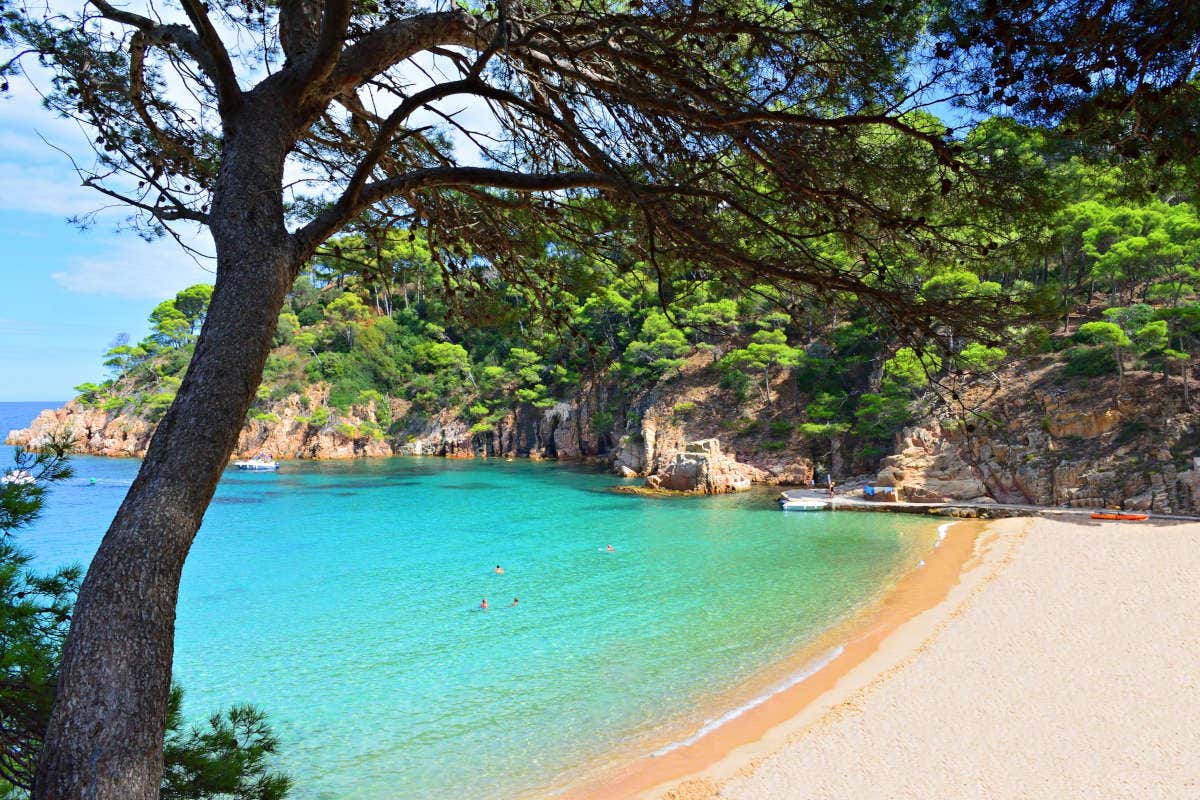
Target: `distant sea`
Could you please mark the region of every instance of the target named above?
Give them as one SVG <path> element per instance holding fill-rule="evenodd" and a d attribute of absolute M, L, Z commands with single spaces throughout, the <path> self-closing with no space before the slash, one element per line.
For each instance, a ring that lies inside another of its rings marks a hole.
<path fill-rule="evenodd" d="M 27 427 L 40 412 L 45 409 L 61 407 L 65 401 L 22 401 L 18 402 L 0 402 L 0 443 L 5 438 L 10 430 Z"/>
<path fill-rule="evenodd" d="M 277 474 L 226 472 L 184 569 L 178 614 L 175 677 L 186 688 L 185 712 L 196 721 L 235 702 L 251 702 L 265 709 L 281 739 L 280 766 L 296 777 L 295 800 L 450 798 L 493 800 L 545 793 L 619 753 L 636 759 L 670 746 L 751 700 L 743 688 L 869 601 L 922 557 L 937 536 L 933 525 L 918 517 L 875 514 L 781 513 L 768 492 L 705 498 L 651 498 L 614 493 L 621 480 L 599 472 L 546 463 L 391 458 L 346 462 L 287 462 Z M 52 491 L 43 518 L 17 537 L 43 568 L 90 559 L 140 464 L 139 460 L 74 457 L 76 476 Z M 48 403 L 0 404 L 4 427 L 21 426 Z"/>
<path fill-rule="evenodd" d="M 59 408 L 67 401 L 23 401 L 16 403 L 0 403 L 0 437 L 5 437 L 12 429 L 29 427 L 29 423 L 44 409 L 51 408 Z"/>

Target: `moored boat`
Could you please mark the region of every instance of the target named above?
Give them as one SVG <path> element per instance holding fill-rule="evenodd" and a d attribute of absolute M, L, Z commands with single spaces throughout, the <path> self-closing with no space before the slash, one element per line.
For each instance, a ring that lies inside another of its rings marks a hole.
<path fill-rule="evenodd" d="M 234 466 L 239 470 L 254 471 L 277 471 L 279 467 L 269 452 L 262 452 L 250 459 L 233 461 Z"/>
<path fill-rule="evenodd" d="M 1114 512 L 1095 512 L 1091 514 L 1091 519 L 1106 520 L 1133 521 L 1140 521 L 1148 519 L 1148 514 L 1142 513 Z"/>
<path fill-rule="evenodd" d="M 781 509 L 785 511 L 822 511 L 827 510 L 828 506 L 827 502 L 823 500 L 812 498 L 791 498 L 784 496 L 779 501 Z"/>

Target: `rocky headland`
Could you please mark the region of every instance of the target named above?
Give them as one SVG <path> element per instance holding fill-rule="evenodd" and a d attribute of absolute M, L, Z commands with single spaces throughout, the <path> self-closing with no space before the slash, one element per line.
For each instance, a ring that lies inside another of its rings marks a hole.
<path fill-rule="evenodd" d="M 841 477 L 845 481 L 898 487 L 905 500 L 1024 503 L 1048 506 L 1111 507 L 1167 513 L 1200 513 L 1200 415 L 1183 407 L 1181 378 L 1128 370 L 1119 393 L 1117 377 L 1066 379 L 1053 355 L 1010 362 L 992 377 L 961 386 L 955 406 L 927 399 L 874 470 L 853 464 Z M 648 489 L 694 493 L 738 492 L 754 484 L 808 485 L 817 467 L 814 443 L 797 432 L 770 436 L 749 420 L 762 409 L 732 408 L 706 368 L 706 356 L 696 354 L 669 379 L 632 398 L 622 398 L 613 386 L 590 385 L 576 396 L 545 408 L 516 404 L 491 431 L 473 433 L 463 416 L 448 410 L 432 416 L 413 415 L 406 400 L 373 401 L 341 412 L 328 406 L 327 388 L 319 384 L 271 403 L 245 421 L 235 458 L 266 451 L 281 459 L 336 459 L 406 455 L 556 459 L 595 463 L 627 478 L 641 478 Z M 54 435 L 69 435 L 78 453 L 132 457 L 145 454 L 155 423 L 130 410 L 107 411 L 74 402 L 42 412 L 29 428 L 8 432 L 7 443 L 37 448 Z M 791 378 L 785 371 L 778 380 L 779 405 L 786 409 Z M 405 420 L 382 437 L 376 433 L 383 419 Z"/>

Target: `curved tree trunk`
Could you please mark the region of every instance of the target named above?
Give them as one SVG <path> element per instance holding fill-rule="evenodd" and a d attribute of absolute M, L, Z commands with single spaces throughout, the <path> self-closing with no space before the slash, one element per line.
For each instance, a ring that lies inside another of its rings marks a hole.
<path fill-rule="evenodd" d="M 92 562 L 80 590 L 64 652 L 56 698 L 32 794 L 38 800 L 155 800 L 159 795 L 163 765 L 162 750 L 172 663 L 176 600 L 182 566 L 220 476 L 226 466 L 261 377 L 282 303 L 292 281 L 297 259 L 283 221 L 281 185 L 285 148 L 279 136 L 269 137 L 270 118 L 259 117 L 257 126 L 243 120 L 246 136 L 231 139 L 225 151 L 210 219 L 219 262 L 211 306 L 177 397 L 156 430 L 142 466 Z"/>

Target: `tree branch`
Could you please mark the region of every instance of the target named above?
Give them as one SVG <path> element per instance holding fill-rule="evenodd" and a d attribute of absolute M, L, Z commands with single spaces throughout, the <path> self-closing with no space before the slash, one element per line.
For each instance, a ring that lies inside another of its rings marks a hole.
<path fill-rule="evenodd" d="M 309 87 L 322 83 L 337 64 L 351 16 L 352 4 L 349 0 L 326 0 L 320 30 L 303 83 L 306 93 Z"/>
<path fill-rule="evenodd" d="M 392 66 L 422 51 L 437 45 L 462 45 L 482 49 L 490 38 L 471 14 L 459 9 L 452 11 L 421 14 L 398 20 L 368 34 L 344 50 L 330 74 L 327 88 L 335 95 L 355 87 Z"/>
<path fill-rule="evenodd" d="M 104 0 L 88 0 L 105 19 L 138 29 L 152 42 L 163 46 L 176 45 L 193 58 L 214 85 L 222 111 L 233 111 L 241 104 L 241 93 L 228 54 L 205 15 L 204 20 L 217 43 L 216 51 L 194 30 L 184 25 L 176 24 L 163 25 L 150 18 L 115 8 Z"/>
<path fill-rule="evenodd" d="M 404 174 L 367 184 L 360 189 L 354 202 L 344 202 L 345 196 L 294 234 L 297 249 L 306 258 L 326 239 L 352 218 L 375 203 L 390 197 L 421 189 L 464 187 L 502 189 L 525 193 L 550 192 L 576 188 L 591 188 L 611 190 L 625 188 L 625 184 L 612 176 L 588 172 L 571 172 L 555 174 L 529 174 L 482 167 L 437 167 L 410 171 Z"/>

